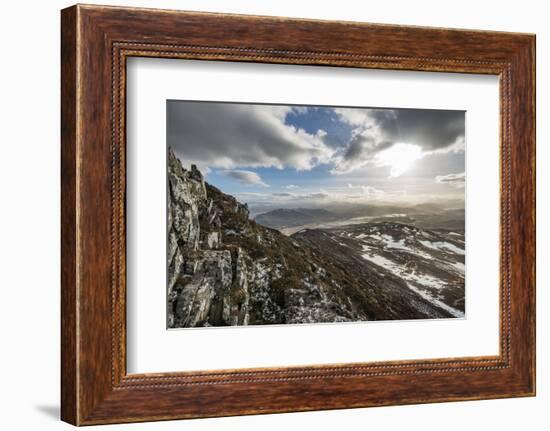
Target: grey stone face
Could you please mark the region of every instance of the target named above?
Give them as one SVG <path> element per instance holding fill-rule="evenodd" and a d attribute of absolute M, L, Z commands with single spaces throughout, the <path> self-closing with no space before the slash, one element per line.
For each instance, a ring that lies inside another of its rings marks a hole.
<path fill-rule="evenodd" d="M 235 252 L 230 248 L 222 249 L 219 212 L 215 207 L 212 199 L 208 199 L 206 186 L 202 174 L 194 165 L 190 171 L 186 171 L 170 149 L 168 157 L 168 183 L 169 187 L 168 202 L 168 285 L 169 327 L 189 327 L 215 325 L 246 325 L 248 321 L 248 278 L 245 253 L 239 249 Z"/>

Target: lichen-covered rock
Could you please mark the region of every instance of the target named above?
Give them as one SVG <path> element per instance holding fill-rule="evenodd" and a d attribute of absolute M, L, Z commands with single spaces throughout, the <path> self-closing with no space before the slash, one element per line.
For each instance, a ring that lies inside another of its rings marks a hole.
<path fill-rule="evenodd" d="M 231 255 L 229 251 L 205 251 L 199 253 L 194 261 L 195 265 L 193 274 L 183 274 L 178 277 L 172 291 L 177 292 L 173 307 L 175 323 L 183 327 L 190 327 L 208 324 L 217 325 L 222 323 L 221 314 L 226 297 L 230 291 L 232 283 L 232 266 Z"/>
<path fill-rule="evenodd" d="M 175 247 L 174 242 L 186 249 L 197 249 L 199 244 L 200 231 L 199 216 L 199 212 L 206 200 L 206 188 L 202 176 L 198 170 L 189 172 L 184 169 L 179 161 L 170 149 L 168 157 L 168 186 L 169 190 L 168 209 L 168 220 L 169 232 L 173 233 L 172 242 L 168 250 L 173 251 Z"/>
<path fill-rule="evenodd" d="M 212 199 L 208 199 L 207 190 L 203 177 L 199 170 L 193 165 L 190 171 L 185 170 L 173 152 L 169 149 L 168 162 L 168 180 L 169 184 L 168 219 L 168 327 L 192 327 L 197 326 L 244 325 L 248 324 L 248 284 L 250 259 L 242 249 L 231 246 L 223 248 L 220 216 L 221 212 Z M 238 206 L 238 218 L 248 213 Z"/>
<path fill-rule="evenodd" d="M 249 308 L 249 290 L 248 286 L 249 280 L 253 275 L 248 271 L 251 266 L 251 258 L 241 248 L 237 248 L 233 254 L 233 280 L 230 293 L 224 297 L 223 321 L 230 325 L 247 325 L 249 321 L 248 306 Z"/>

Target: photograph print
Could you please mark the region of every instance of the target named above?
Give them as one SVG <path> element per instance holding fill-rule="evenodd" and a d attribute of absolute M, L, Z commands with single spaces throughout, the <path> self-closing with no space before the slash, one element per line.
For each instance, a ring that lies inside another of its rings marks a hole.
<path fill-rule="evenodd" d="M 396 320 L 464 318 L 465 312 L 465 111 L 448 110 L 282 105 L 167 100 L 167 328 L 211 327 L 278 324 L 307 324 Z"/>

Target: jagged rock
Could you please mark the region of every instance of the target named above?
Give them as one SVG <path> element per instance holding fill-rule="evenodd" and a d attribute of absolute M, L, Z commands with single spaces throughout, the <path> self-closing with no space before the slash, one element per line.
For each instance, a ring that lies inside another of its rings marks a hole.
<path fill-rule="evenodd" d="M 172 290 L 178 293 L 174 305 L 175 322 L 179 322 L 181 327 L 190 327 L 208 324 L 218 325 L 223 322 L 221 314 L 226 297 L 230 291 L 232 282 L 232 259 L 229 251 L 203 251 L 196 261 L 193 276 L 179 276 Z"/>
<path fill-rule="evenodd" d="M 168 203 L 168 292 L 169 314 L 168 323 L 170 327 L 188 327 L 210 325 L 248 325 L 248 265 L 251 265 L 250 259 L 243 250 L 229 247 L 222 249 L 222 239 L 220 215 L 219 209 L 214 207 L 214 199 L 208 199 L 207 188 L 202 175 L 194 164 L 189 171 L 185 170 L 170 148 L 168 159 L 169 196 Z M 238 214 L 246 213 L 239 205 Z"/>
<path fill-rule="evenodd" d="M 207 197 L 205 184 L 201 174 L 196 170 L 190 173 L 183 168 L 180 162 L 170 149 L 168 160 L 168 184 L 169 188 L 168 211 L 168 218 L 169 232 L 173 232 L 173 240 L 182 247 L 188 249 L 197 249 L 199 244 L 199 236 L 200 232 L 199 221 L 199 212 Z M 170 249 L 174 247 L 172 242 Z"/>
<path fill-rule="evenodd" d="M 241 248 L 237 248 L 233 256 L 233 281 L 229 295 L 225 296 L 224 300 L 223 321 L 230 325 L 247 325 L 249 321 L 249 316 L 248 312 L 249 300 L 248 281 L 252 274 L 249 274 L 249 269 L 251 262 L 250 258 Z"/>
<path fill-rule="evenodd" d="M 208 233 L 207 238 L 207 245 L 206 243 L 207 248 L 212 249 L 216 248 L 219 245 L 220 241 L 220 236 L 221 236 L 219 232 L 210 232 L 212 233 Z"/>

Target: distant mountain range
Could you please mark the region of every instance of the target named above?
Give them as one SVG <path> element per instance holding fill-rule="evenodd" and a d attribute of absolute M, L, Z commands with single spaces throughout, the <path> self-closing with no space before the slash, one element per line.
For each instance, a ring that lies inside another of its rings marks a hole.
<path fill-rule="evenodd" d="M 261 224 L 303 223 L 331 222 L 341 216 L 328 211 L 303 209 L 273 211 L 250 220 L 248 207 L 204 181 L 201 173 L 194 165 L 187 171 L 170 149 L 168 161 L 168 246 L 167 256 L 168 276 L 168 328 L 208 326 L 247 325 L 418 319 L 459 317 L 464 315 L 464 233 L 447 229 L 430 230 L 406 223 L 386 220 L 320 229 L 302 229 L 290 236 Z"/>
<path fill-rule="evenodd" d="M 324 209 L 299 208 L 295 209 L 278 209 L 257 215 L 254 219 L 256 222 L 268 227 L 279 229 L 281 228 L 288 227 L 300 226 L 309 224 L 327 222 L 337 220 L 339 216 L 331 212 Z"/>
<path fill-rule="evenodd" d="M 399 221 L 430 229 L 437 228 L 453 229 L 464 233 L 465 217 L 464 208 L 446 208 L 430 203 L 411 206 L 381 205 L 367 205 L 340 208 L 336 210 L 319 209 L 315 208 L 277 209 L 262 213 L 253 218 L 256 222 L 268 227 L 280 230 L 286 234 L 291 234 L 303 227 L 314 228 L 333 227 L 336 223 L 341 225 L 347 222 L 355 224 L 362 221 Z"/>

